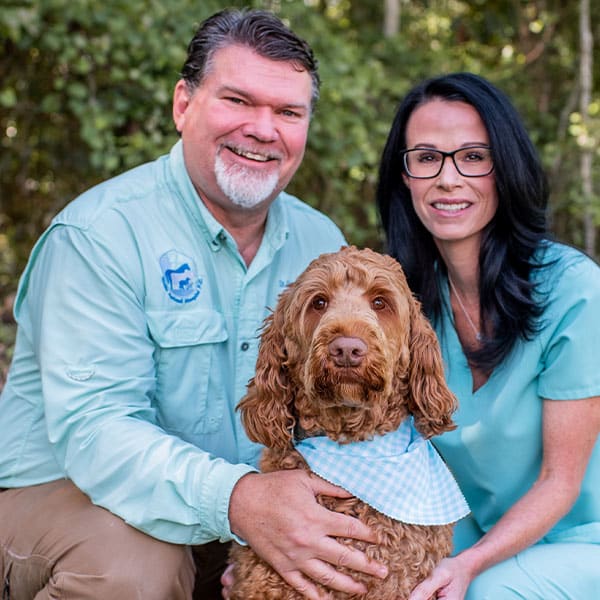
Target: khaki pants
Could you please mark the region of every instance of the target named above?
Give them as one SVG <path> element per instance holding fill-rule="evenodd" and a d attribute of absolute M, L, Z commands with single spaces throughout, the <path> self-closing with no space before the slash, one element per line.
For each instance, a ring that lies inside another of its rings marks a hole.
<path fill-rule="evenodd" d="M 66 479 L 40 485 L 0 491 L 0 599 L 5 600 L 91 599 L 132 600 L 216 600 L 220 597 L 219 577 L 225 566 L 227 545 L 214 543 L 192 548 L 159 541 L 133 528 L 111 513 L 92 504 L 87 496 Z"/>

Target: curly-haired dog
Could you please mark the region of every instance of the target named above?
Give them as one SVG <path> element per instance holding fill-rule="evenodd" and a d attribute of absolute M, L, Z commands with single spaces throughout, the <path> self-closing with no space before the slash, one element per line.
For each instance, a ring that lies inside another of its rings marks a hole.
<path fill-rule="evenodd" d="M 451 551 L 452 523 L 469 512 L 456 485 L 426 438 L 455 428 L 450 417 L 457 403 L 445 384 L 437 338 L 409 289 L 400 265 L 392 257 L 350 247 L 318 257 L 281 296 L 262 333 L 256 372 L 239 407 L 249 438 L 265 446 L 260 466 L 263 471 L 300 468 L 309 469 L 355 494 L 350 500 L 319 496 L 318 501 L 332 510 L 356 516 L 375 531 L 378 543 L 370 544 L 349 539 L 339 540 L 365 551 L 368 556 L 387 565 L 390 573 L 384 581 L 364 574 L 352 574 L 367 586 L 366 600 L 404 600 L 418 583 L 428 576 L 436 564 Z M 302 597 L 248 547 L 235 546 L 232 552 L 235 584 L 231 596 L 234 600 L 295 600 Z M 331 598 L 348 598 L 347 594 L 331 591 Z M 379 476 L 364 471 L 373 463 Z M 403 473 L 404 466 L 414 469 L 412 474 Z M 376 449 L 384 447 L 381 461 Z M 443 483 L 431 482 L 440 476 Z"/>

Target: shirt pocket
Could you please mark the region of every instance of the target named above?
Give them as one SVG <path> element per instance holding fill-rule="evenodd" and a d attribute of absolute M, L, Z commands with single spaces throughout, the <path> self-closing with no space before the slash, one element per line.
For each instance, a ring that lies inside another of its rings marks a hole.
<path fill-rule="evenodd" d="M 154 310 L 147 311 L 148 327 L 155 344 L 156 377 L 155 406 L 159 425 L 167 431 L 195 444 L 202 442 L 197 436 L 217 432 L 223 421 L 226 393 L 226 383 L 228 375 L 226 367 L 226 344 L 228 337 L 225 320 L 222 314 L 212 309 L 196 309 L 183 312 Z"/>

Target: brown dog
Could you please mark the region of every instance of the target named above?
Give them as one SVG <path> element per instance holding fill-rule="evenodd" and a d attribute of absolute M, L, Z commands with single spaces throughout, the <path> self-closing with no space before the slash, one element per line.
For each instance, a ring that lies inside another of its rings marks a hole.
<path fill-rule="evenodd" d="M 280 297 L 275 311 L 265 322 L 255 375 L 239 408 L 249 438 L 265 446 L 260 467 L 265 472 L 284 469 L 311 469 L 295 445 L 300 439 L 325 436 L 343 446 L 395 432 L 412 417 L 422 440 L 455 428 L 450 417 L 457 404 L 446 385 L 436 336 L 409 289 L 400 265 L 392 257 L 352 247 L 318 257 Z M 365 600 L 398 600 L 407 598 L 414 587 L 430 574 L 436 564 L 451 551 L 452 523 L 417 525 L 389 517 L 354 496 L 350 500 L 319 496 L 318 501 L 329 509 L 352 515 L 367 523 L 377 536 L 377 544 L 368 544 L 349 539 L 339 540 L 364 551 L 371 558 L 387 565 L 390 573 L 384 581 L 358 572 L 351 574 L 368 588 Z M 234 564 L 232 600 L 296 600 L 302 597 L 248 547 L 235 546 L 231 557 Z M 332 598 L 348 598 L 347 594 L 330 591 Z"/>

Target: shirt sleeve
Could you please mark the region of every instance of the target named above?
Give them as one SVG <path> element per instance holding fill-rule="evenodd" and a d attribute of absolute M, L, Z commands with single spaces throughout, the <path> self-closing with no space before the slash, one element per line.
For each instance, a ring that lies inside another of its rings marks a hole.
<path fill-rule="evenodd" d="M 47 433 L 57 460 L 68 477 L 97 504 L 116 514 L 135 527 L 157 538 L 176 543 L 198 544 L 217 539 L 224 541 L 232 539 L 228 518 L 229 497 L 234 486 L 240 477 L 255 469 L 247 465 L 234 465 L 208 454 L 195 446 L 167 433 L 157 425 L 153 399 L 155 376 L 154 346 L 146 323 L 141 270 L 124 266 L 135 263 L 136 250 L 115 230 L 114 239 L 74 227 L 57 225 L 48 232 L 35 249 L 17 303 L 17 311 L 29 321 L 31 340 L 41 371 Z"/>
<path fill-rule="evenodd" d="M 598 366 L 598 356 L 600 356 L 600 267 L 582 254 L 572 251 L 555 266 L 556 276 L 549 277 L 550 291 L 548 308 L 542 318 L 544 327 L 541 336 L 544 346 L 542 356 L 542 370 L 540 374 L 538 391 L 540 396 L 549 399 L 560 400 L 579 399 L 600 395 L 600 370 Z"/>

